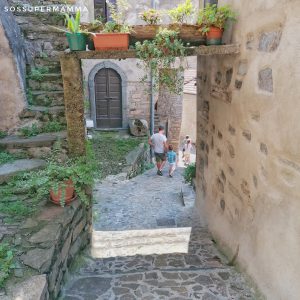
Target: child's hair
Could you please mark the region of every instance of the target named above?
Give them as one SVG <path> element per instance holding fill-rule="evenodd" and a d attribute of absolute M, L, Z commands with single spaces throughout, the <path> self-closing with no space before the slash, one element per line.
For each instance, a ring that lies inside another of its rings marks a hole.
<path fill-rule="evenodd" d="M 186 139 L 189 139 L 189 137 L 190 136 L 186 135 Z"/>
<path fill-rule="evenodd" d="M 169 145 L 169 150 L 172 151 L 173 149 L 173 145 Z"/>

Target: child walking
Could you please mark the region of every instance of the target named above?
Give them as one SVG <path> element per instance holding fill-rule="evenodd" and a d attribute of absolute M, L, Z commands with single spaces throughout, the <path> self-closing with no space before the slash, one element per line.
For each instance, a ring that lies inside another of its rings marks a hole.
<path fill-rule="evenodd" d="M 167 158 L 169 166 L 169 177 L 172 178 L 177 165 L 177 155 L 173 149 L 173 146 L 171 145 L 169 145 L 167 154 Z"/>

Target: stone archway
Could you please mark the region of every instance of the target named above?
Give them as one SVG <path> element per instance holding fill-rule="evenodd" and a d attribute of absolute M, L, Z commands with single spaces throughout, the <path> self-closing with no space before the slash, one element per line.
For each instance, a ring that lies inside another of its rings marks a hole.
<path fill-rule="evenodd" d="M 89 91 L 89 98 L 91 106 L 91 117 L 94 122 L 96 128 L 97 126 L 97 113 L 96 104 L 95 81 L 96 76 L 102 69 L 109 69 L 115 71 L 119 75 L 121 82 L 121 89 L 120 94 L 121 92 L 122 114 L 122 128 L 127 128 L 128 124 L 127 103 L 127 77 L 121 68 L 116 64 L 110 61 L 106 61 L 98 64 L 94 66 L 94 68 L 90 71 L 88 79 Z"/>

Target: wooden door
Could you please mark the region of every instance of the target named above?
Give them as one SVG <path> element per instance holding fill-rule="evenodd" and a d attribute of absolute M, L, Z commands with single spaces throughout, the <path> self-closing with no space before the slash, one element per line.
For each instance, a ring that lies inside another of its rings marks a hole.
<path fill-rule="evenodd" d="M 100 70 L 95 77 L 95 91 L 96 113 L 96 124 L 97 128 L 122 128 L 122 87 L 120 75 L 113 69 L 106 68 Z"/>

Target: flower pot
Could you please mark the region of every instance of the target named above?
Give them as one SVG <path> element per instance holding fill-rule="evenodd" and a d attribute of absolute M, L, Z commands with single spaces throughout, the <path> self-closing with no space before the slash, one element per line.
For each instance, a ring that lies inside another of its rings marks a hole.
<path fill-rule="evenodd" d="M 222 43 L 223 29 L 221 29 L 217 27 L 212 26 L 207 34 L 207 39 L 206 44 L 209 45 L 221 45 Z"/>
<path fill-rule="evenodd" d="M 86 46 L 87 38 L 86 34 L 80 33 L 66 33 L 67 38 L 70 50 L 73 51 L 84 51 L 86 50 Z"/>
<path fill-rule="evenodd" d="M 62 203 L 66 203 L 64 204 L 67 205 L 73 201 L 75 197 L 74 198 L 74 193 L 75 189 L 72 180 L 68 180 L 64 182 L 60 188 L 59 186 L 57 190 L 50 189 L 50 200 L 57 205 L 61 205 Z M 64 195 L 64 201 L 62 198 Z"/>
<path fill-rule="evenodd" d="M 99 51 L 120 50 L 128 50 L 129 46 L 129 33 L 96 33 L 93 37 L 95 48 L 95 49 Z"/>

